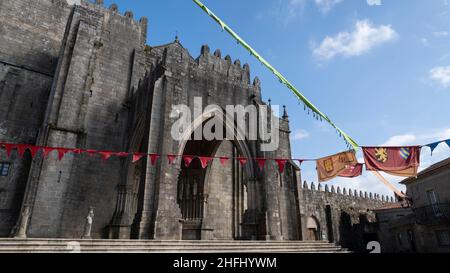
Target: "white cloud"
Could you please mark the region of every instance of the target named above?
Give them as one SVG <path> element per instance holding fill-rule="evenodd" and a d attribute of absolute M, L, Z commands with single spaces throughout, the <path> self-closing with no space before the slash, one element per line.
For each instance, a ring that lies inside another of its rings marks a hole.
<path fill-rule="evenodd" d="M 310 135 L 307 131 L 299 129 L 295 131 L 293 136 L 292 137 L 293 140 L 300 140 L 308 138 Z"/>
<path fill-rule="evenodd" d="M 274 17 L 285 26 L 286 26 L 292 22 L 303 14 L 306 6 L 312 3 L 318 8 L 318 10 L 324 14 L 326 14 L 336 5 L 344 1 L 342 0 L 278 0 L 275 5 L 271 6 L 269 10 L 264 14 L 259 14 L 255 17 L 259 20 L 264 19 L 267 15 Z"/>
<path fill-rule="evenodd" d="M 327 36 L 318 47 L 313 50 L 313 54 L 321 59 L 328 60 L 333 58 L 337 55 L 342 55 L 346 57 L 358 56 L 366 53 L 377 46 L 395 39 L 398 35 L 394 29 L 389 25 L 373 26 L 369 20 L 364 20 L 360 21 L 356 21 L 355 28 L 352 32 L 341 32 L 332 37 Z"/>
<path fill-rule="evenodd" d="M 374 5 L 378 6 L 382 4 L 381 1 L 382 0 L 367 0 L 367 4 L 371 6 L 375 6 Z"/>
<path fill-rule="evenodd" d="M 441 37 L 445 37 L 449 35 L 449 32 L 445 31 L 438 31 L 433 33 L 434 36 L 439 38 Z"/>
<path fill-rule="evenodd" d="M 341 0 L 314 0 L 315 2 L 315 3 L 321 12 L 325 14 L 329 12 L 333 7 L 343 1 Z"/>
<path fill-rule="evenodd" d="M 431 80 L 436 82 L 440 84 L 445 88 L 449 86 L 450 86 L 450 66 L 445 66 L 447 67 L 436 67 L 430 70 L 429 73 L 429 77 Z"/>
<path fill-rule="evenodd" d="M 379 146 L 396 146 L 413 145 L 417 138 L 415 135 L 411 134 L 406 134 L 404 135 L 398 135 L 390 137 L 386 142 Z"/>
<path fill-rule="evenodd" d="M 439 141 L 443 140 L 450 139 L 450 128 L 445 128 L 438 130 L 433 130 L 425 133 L 413 134 L 406 134 L 393 136 L 389 138 L 386 142 L 379 146 L 397 146 L 420 145 L 425 145 Z M 422 170 L 437 162 L 447 158 L 450 156 L 450 150 L 446 143 L 442 143 L 433 151 L 433 155 L 431 157 L 430 149 L 426 147 L 422 149 L 421 157 L 420 162 L 420 170 Z"/>
<path fill-rule="evenodd" d="M 445 129 L 432 130 L 425 133 L 414 134 L 412 133 L 400 135 L 396 135 L 389 138 L 387 141 L 379 146 L 400 146 L 411 145 L 426 144 L 440 140 L 450 139 L 450 128 L 443 128 Z"/>

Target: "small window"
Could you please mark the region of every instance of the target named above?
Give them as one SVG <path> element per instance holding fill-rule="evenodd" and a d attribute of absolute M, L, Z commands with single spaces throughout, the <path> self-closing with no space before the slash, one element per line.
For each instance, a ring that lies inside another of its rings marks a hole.
<path fill-rule="evenodd" d="M 450 234 L 449 230 L 437 230 L 436 233 L 439 245 L 444 246 L 450 246 Z"/>
<path fill-rule="evenodd" d="M 0 163 L 0 176 L 8 176 L 10 168 L 11 163 L 7 163 L 3 162 L 4 163 Z"/>

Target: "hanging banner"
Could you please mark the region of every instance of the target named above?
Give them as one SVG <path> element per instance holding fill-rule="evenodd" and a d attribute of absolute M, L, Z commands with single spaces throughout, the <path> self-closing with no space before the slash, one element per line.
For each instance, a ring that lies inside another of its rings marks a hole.
<path fill-rule="evenodd" d="M 226 164 L 229 159 L 228 157 L 219 157 L 220 161 L 220 162 L 222 166 Z"/>
<path fill-rule="evenodd" d="M 132 163 L 136 163 L 138 161 L 143 157 L 145 156 L 145 154 L 139 153 L 134 153 L 132 159 Z"/>
<path fill-rule="evenodd" d="M 26 150 L 27 148 L 28 150 L 28 145 L 24 144 L 18 144 L 16 147 L 18 155 L 19 155 L 19 158 L 23 158 L 24 154 Z"/>
<path fill-rule="evenodd" d="M 152 165 L 153 167 L 156 163 L 156 161 L 159 157 L 159 155 L 157 154 L 149 154 L 151 166 Z"/>
<path fill-rule="evenodd" d="M 49 147 L 43 147 L 43 154 L 44 158 L 48 158 L 49 154 L 56 149 Z"/>
<path fill-rule="evenodd" d="M 406 177 L 416 176 L 418 171 L 420 155 L 420 146 L 412 146 L 410 147 L 363 147 L 364 158 L 366 166 L 366 170 L 373 171 L 383 171 L 392 175 Z"/>
<path fill-rule="evenodd" d="M 104 161 L 108 160 L 114 153 L 110 151 L 102 151 L 98 153 L 101 155 L 101 156 L 103 160 Z"/>
<path fill-rule="evenodd" d="M 167 154 L 168 163 L 169 165 L 173 164 L 177 157 L 177 155 L 169 154 L 168 156 Z"/>
<path fill-rule="evenodd" d="M 284 172 L 285 164 L 286 166 L 287 160 L 285 159 L 275 159 L 275 160 L 278 165 L 278 169 L 280 174 Z"/>
<path fill-rule="evenodd" d="M 279 72 L 248 44 L 237 34 L 229 27 L 217 16 L 211 11 L 202 3 L 198 0 L 193 0 L 196 4 L 221 26 L 222 30 L 226 31 L 240 44 L 252 55 L 274 74 L 279 80 L 283 84 L 287 86 L 297 98 L 303 102 L 306 107 L 312 111 L 314 116 L 318 118 L 323 119 L 336 129 L 340 135 L 344 138 L 345 142 L 349 145 L 355 150 L 357 150 L 359 146 L 352 138 L 339 128 L 325 115 L 314 105 L 299 91 Z"/>
<path fill-rule="evenodd" d="M 341 172 L 340 172 L 338 176 L 340 177 L 351 178 L 357 177 L 362 175 L 363 164 L 359 163 L 355 165 L 346 165 L 345 169 Z"/>
<path fill-rule="evenodd" d="M 200 156 L 202 157 L 198 157 L 201 163 L 202 168 L 205 169 L 210 161 L 214 158 L 212 157 Z"/>
<path fill-rule="evenodd" d="M 242 167 L 243 166 L 247 163 L 247 158 L 239 157 L 237 158 L 238 160 Z"/>
<path fill-rule="evenodd" d="M 350 151 L 344 152 L 330 156 L 319 159 L 316 162 L 316 169 L 318 174 L 318 178 L 319 182 L 327 181 L 336 177 L 343 171 L 345 170 L 347 165 L 354 165 L 358 164 L 354 150 Z"/>
<path fill-rule="evenodd" d="M 265 166 L 266 159 L 262 158 L 257 158 L 256 160 L 257 162 L 261 172 L 264 170 L 264 166 Z"/>
<path fill-rule="evenodd" d="M 425 145 L 426 146 L 430 148 L 431 152 L 431 157 L 433 153 L 433 152 L 438 145 L 444 141 L 439 141 L 441 142 L 437 142 Z"/>
<path fill-rule="evenodd" d="M 186 168 L 190 166 L 191 163 L 194 158 L 193 156 L 183 156 L 183 161 Z"/>
<path fill-rule="evenodd" d="M 16 145 L 7 143 L 3 143 L 5 144 L 2 144 L 6 151 L 8 157 L 12 156 L 11 155 L 12 150 L 16 147 Z"/>

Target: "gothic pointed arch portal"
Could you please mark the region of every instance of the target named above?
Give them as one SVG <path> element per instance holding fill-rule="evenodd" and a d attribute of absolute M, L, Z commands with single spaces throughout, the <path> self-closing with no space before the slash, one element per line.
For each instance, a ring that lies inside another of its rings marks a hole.
<path fill-rule="evenodd" d="M 254 169 L 253 162 L 248 161 L 243 167 L 235 157 L 252 158 L 247 140 L 236 140 L 238 135 L 242 136 L 242 132 L 233 124 L 228 124 L 221 118 L 223 113 L 220 108 L 202 115 L 194 120 L 192 128 L 187 134 L 192 135 L 194 130 L 200 127 L 213 116 L 218 117 L 223 121 L 224 128 L 214 128 L 218 130 L 231 127 L 235 133 L 235 139 L 227 140 L 182 140 L 179 147 L 179 154 L 186 156 L 194 156 L 192 161 L 187 167 L 183 160 L 180 161 L 180 172 L 177 187 L 177 202 L 180 208 L 182 216 L 182 239 L 198 240 L 217 239 L 241 239 L 256 236 L 256 229 L 245 229 L 246 215 L 248 210 L 257 206 L 254 201 L 254 187 L 249 187 L 248 182 L 254 178 Z M 216 157 L 223 156 L 230 158 L 223 166 L 218 159 L 210 161 L 206 168 L 203 168 L 199 157 Z"/>

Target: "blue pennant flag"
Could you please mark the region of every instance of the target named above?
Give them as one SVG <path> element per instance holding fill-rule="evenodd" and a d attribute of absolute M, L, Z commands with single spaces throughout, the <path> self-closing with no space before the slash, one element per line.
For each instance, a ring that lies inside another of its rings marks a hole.
<path fill-rule="evenodd" d="M 437 142 L 426 145 L 428 148 L 429 146 L 431 150 L 431 154 L 432 156 L 433 152 L 438 145 L 442 142 L 444 141 L 440 141 L 438 142 Z"/>
<path fill-rule="evenodd" d="M 449 139 L 445 141 L 450 148 L 450 139 Z"/>

